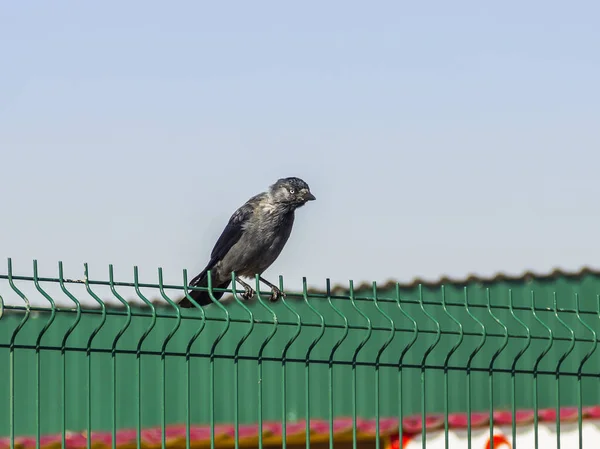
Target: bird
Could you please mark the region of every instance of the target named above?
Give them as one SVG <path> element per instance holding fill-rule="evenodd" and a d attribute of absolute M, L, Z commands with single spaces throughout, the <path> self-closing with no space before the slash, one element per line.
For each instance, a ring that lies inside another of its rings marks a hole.
<path fill-rule="evenodd" d="M 253 196 L 233 213 L 213 248 L 208 262 L 204 269 L 190 281 L 189 286 L 208 287 L 208 278 L 207 271 L 211 271 L 211 285 L 215 288 L 226 289 L 231 281 L 231 273 L 235 271 L 235 280 L 244 287 L 243 299 L 248 300 L 254 296 L 254 290 L 239 277 L 253 278 L 258 274 L 259 280 L 270 287 L 272 293 L 269 301 L 275 302 L 285 295 L 279 288 L 262 277 L 262 273 L 275 262 L 289 239 L 294 222 L 295 211 L 310 201 L 316 200 L 307 183 L 298 177 L 287 177 L 279 179 L 265 191 Z M 198 305 L 203 306 L 213 303 L 208 291 L 191 290 L 187 293 Z M 185 295 L 179 302 L 181 308 L 190 308 L 194 305 Z M 212 295 L 218 301 L 224 292 L 213 291 Z"/>

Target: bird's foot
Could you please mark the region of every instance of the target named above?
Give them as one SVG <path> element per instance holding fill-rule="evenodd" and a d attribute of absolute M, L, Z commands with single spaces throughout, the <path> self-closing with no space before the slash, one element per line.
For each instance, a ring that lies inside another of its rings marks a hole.
<path fill-rule="evenodd" d="M 244 300 L 249 300 L 253 297 L 255 292 L 254 291 L 250 286 L 246 285 L 244 287 L 244 293 L 241 295 Z"/>
<path fill-rule="evenodd" d="M 285 297 L 285 293 L 276 287 L 273 287 L 272 289 L 272 293 L 270 299 L 271 302 L 275 302 L 279 300 L 281 297 Z"/>

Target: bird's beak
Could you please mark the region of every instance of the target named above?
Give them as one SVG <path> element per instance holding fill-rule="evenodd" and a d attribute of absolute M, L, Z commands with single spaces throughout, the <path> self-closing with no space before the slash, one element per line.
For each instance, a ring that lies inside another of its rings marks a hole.
<path fill-rule="evenodd" d="M 316 198 L 311 192 L 307 192 L 304 196 L 304 200 L 307 201 L 311 201 L 316 200 Z"/>

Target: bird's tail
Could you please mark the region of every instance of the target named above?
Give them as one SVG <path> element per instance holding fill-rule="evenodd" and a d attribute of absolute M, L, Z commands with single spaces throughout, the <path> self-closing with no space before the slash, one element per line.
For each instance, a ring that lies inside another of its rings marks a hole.
<path fill-rule="evenodd" d="M 190 290 L 189 289 L 188 294 L 199 306 L 205 306 L 213 303 L 208 291 Z M 190 282 L 190 286 L 204 287 L 208 287 L 208 277 L 206 274 L 206 270 L 205 270 L 197 276 Z M 178 305 L 182 308 L 192 308 L 194 306 L 187 296 L 184 296 Z M 230 281 L 228 281 L 212 286 L 216 288 L 224 289 L 229 285 Z M 223 296 L 224 292 L 213 291 L 213 295 L 216 300 L 218 300 Z"/>

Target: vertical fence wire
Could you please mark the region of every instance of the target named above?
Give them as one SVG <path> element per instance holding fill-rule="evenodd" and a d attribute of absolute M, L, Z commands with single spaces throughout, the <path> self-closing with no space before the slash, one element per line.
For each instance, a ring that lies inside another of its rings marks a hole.
<path fill-rule="evenodd" d="M 519 360 L 531 345 L 531 334 L 530 329 L 522 320 L 518 318 L 515 312 L 514 299 L 512 289 L 508 289 L 509 299 L 509 307 L 510 313 L 514 320 L 524 329 L 526 338 L 526 343 L 515 356 L 511 365 L 511 410 L 512 414 L 511 425 L 511 438 L 512 448 L 516 449 L 517 447 L 516 425 L 517 419 L 516 407 L 517 389 L 517 377 L 516 368 Z"/>
<path fill-rule="evenodd" d="M 329 421 L 329 433 L 332 437 L 334 433 L 334 426 L 333 426 L 335 414 L 334 413 L 334 363 L 333 363 L 335 354 L 348 335 L 349 331 L 348 319 L 332 301 L 330 280 L 326 279 L 326 288 L 328 303 L 332 309 L 343 321 L 344 325 L 343 334 L 337 342 L 333 346 L 330 353 L 328 361 L 329 385 L 329 413 L 328 417 Z M 333 438 L 330 436 L 330 448 L 333 448 Z"/>
<path fill-rule="evenodd" d="M 210 441 L 211 449 L 214 449 L 215 445 L 215 362 L 216 358 L 215 356 L 217 346 L 228 331 L 230 327 L 230 314 L 226 308 L 215 298 L 212 283 L 212 274 L 209 269 L 207 273 L 208 281 L 208 289 L 209 295 L 214 304 L 220 308 L 225 313 L 225 324 L 222 329 L 220 334 L 215 339 L 211 347 L 210 356 L 210 436 Z M 262 439 L 260 443 L 262 445 Z"/>
<path fill-rule="evenodd" d="M 24 302 L 26 308 L 23 317 L 15 328 L 10 339 L 9 346 L 9 399 L 10 413 L 9 417 L 10 423 L 10 449 L 14 449 L 15 445 L 15 345 L 16 337 L 30 317 L 30 310 L 28 298 L 14 285 L 12 266 L 12 261 L 9 257 L 8 262 L 8 273 L 7 278 L 11 288 Z"/>
<path fill-rule="evenodd" d="M 399 441 L 402 442 L 404 434 L 403 423 L 404 413 L 403 404 L 404 400 L 403 393 L 404 390 L 403 377 L 404 359 L 409 350 L 414 346 L 418 338 L 419 331 L 416 320 L 409 314 L 405 310 L 402 304 L 400 293 L 400 286 L 396 282 L 395 289 L 395 295 L 398 308 L 401 313 L 407 320 L 411 322 L 413 328 L 412 337 L 407 343 L 402 350 L 398 362 L 398 427 Z"/>
<path fill-rule="evenodd" d="M 423 286 L 419 285 L 418 290 L 420 310 L 427 316 L 427 318 L 434 323 L 436 330 L 434 341 L 430 344 L 424 352 L 420 367 L 421 379 L 421 400 L 422 444 L 422 449 L 426 448 L 427 419 L 426 386 L 426 369 L 427 359 L 431 353 L 441 340 L 441 331 L 440 322 L 424 308 Z"/>
<path fill-rule="evenodd" d="M 375 307 L 389 324 L 390 328 L 390 332 L 387 340 L 384 340 L 377 353 L 375 360 L 375 428 L 376 448 L 380 449 L 380 401 L 380 364 L 381 358 L 384 352 L 392 342 L 395 336 L 395 324 L 392 318 L 385 311 L 381 309 L 378 299 L 376 282 L 373 282 L 373 296 Z"/>
<path fill-rule="evenodd" d="M 263 448 L 263 389 L 264 385 L 263 378 L 263 355 L 266 347 L 273 338 L 278 329 L 278 322 L 276 314 L 270 306 L 266 303 L 264 301 L 260 292 L 260 279 L 258 273 L 255 280 L 256 282 L 256 293 L 258 301 L 267 312 L 271 314 L 273 322 L 271 333 L 265 338 L 260 347 L 258 353 L 257 366 L 258 364 L 258 410 L 259 432 L 259 448 Z"/>
<path fill-rule="evenodd" d="M 88 396 L 87 399 L 87 435 L 91 437 L 87 437 L 87 449 L 91 449 L 92 445 L 92 430 L 93 418 L 92 414 L 93 406 L 93 386 L 94 384 L 92 378 L 93 369 L 92 364 L 92 342 L 105 324 L 106 322 L 106 307 L 104 303 L 97 294 L 93 292 L 88 282 L 89 276 L 89 271 L 88 264 L 84 263 L 84 279 L 86 291 L 99 305 L 101 312 L 101 319 L 98 325 L 91 333 L 88 339 L 86 347 L 87 369 Z M 140 434 L 138 430 L 138 449 L 141 449 Z M 53 309 L 52 313 L 54 313 L 54 302 L 52 305 Z M 141 377 L 141 372 L 137 374 Z M 137 280 L 137 272 L 136 274 L 136 282 Z"/>
<path fill-rule="evenodd" d="M 308 300 L 307 278 L 303 276 L 302 281 L 302 294 L 303 300 L 306 305 L 319 319 L 319 330 L 318 334 L 315 334 L 313 339 L 306 352 L 304 359 L 305 381 L 305 420 L 306 448 L 310 449 L 310 422 L 311 416 L 310 373 L 311 361 L 310 357 L 312 352 L 315 347 L 321 340 L 325 332 L 325 318 Z"/>
<path fill-rule="evenodd" d="M 173 327 L 162 343 L 161 352 L 162 384 L 162 402 L 161 437 L 161 441 L 162 449 L 166 449 L 166 424 L 167 420 L 166 411 L 166 386 L 167 384 L 166 379 L 167 375 L 166 362 L 166 356 L 167 346 L 181 325 L 181 313 L 179 308 L 166 294 L 164 289 L 163 274 L 162 268 L 159 268 L 158 272 L 159 284 L 159 288 L 161 296 L 169 305 L 175 309 L 176 317 L 175 323 Z"/>
<path fill-rule="evenodd" d="M 112 388 L 113 398 L 112 408 L 113 412 L 112 419 L 113 417 L 113 438 L 116 445 L 116 433 L 118 426 L 117 407 L 118 399 L 117 382 L 118 378 L 117 361 L 117 344 L 131 323 L 131 308 L 128 302 L 117 292 L 115 287 L 113 266 L 112 263 L 109 267 L 109 283 L 111 292 L 116 299 L 125 307 L 127 314 L 125 322 L 116 335 L 112 343 L 111 352 L 112 370 L 113 390 Z"/>
<path fill-rule="evenodd" d="M 136 418 L 137 416 L 136 437 L 137 449 L 141 449 L 142 445 L 141 433 L 142 423 L 142 377 L 143 373 L 142 366 L 142 348 L 143 344 L 156 325 L 157 317 L 156 308 L 141 292 L 140 288 L 138 267 L 134 266 L 134 286 L 135 292 L 139 299 L 148 307 L 151 312 L 151 319 L 148 326 L 138 340 L 136 347 L 136 371 L 137 377 L 136 400 L 137 409 Z M 105 312 L 103 308 L 103 317 Z"/>
<path fill-rule="evenodd" d="M 299 337 L 302 330 L 302 322 L 301 317 L 288 303 L 284 296 L 281 300 L 285 308 L 291 312 L 295 316 L 296 324 L 296 328 L 294 332 L 287 342 L 282 352 L 281 358 L 282 368 L 282 441 L 283 449 L 287 448 L 287 355 L 290 347 L 297 339 Z M 284 292 L 283 277 L 279 276 L 279 287 L 282 292 Z M 329 293 L 329 278 L 327 281 L 327 290 Z M 310 434 L 306 437 L 309 438 Z"/>
<path fill-rule="evenodd" d="M 489 366 L 489 433 L 490 449 L 494 449 L 495 445 L 494 438 L 494 365 L 499 356 L 507 348 L 509 339 L 508 329 L 496 315 L 494 314 L 491 302 L 491 293 L 489 288 L 486 289 L 487 311 L 490 316 L 496 324 L 502 328 L 504 334 L 504 338 L 500 347 L 496 351 L 491 358 Z"/>
<path fill-rule="evenodd" d="M 46 293 L 41 287 L 39 283 L 38 268 L 37 260 L 33 260 L 33 281 L 36 289 L 48 302 L 50 306 L 50 315 L 44 326 L 40 331 L 37 337 L 35 350 L 36 358 L 36 442 L 36 449 L 40 449 L 41 443 L 41 420 L 42 416 L 41 393 L 42 374 L 41 365 L 41 342 L 42 338 L 52 324 L 55 318 L 55 303 L 51 296 Z M 89 440 L 87 444 L 87 449 L 90 449 L 91 443 Z M 88 414 L 91 409 L 91 405 L 88 405 Z"/>
<path fill-rule="evenodd" d="M 63 293 L 75 304 L 76 310 L 76 317 L 72 324 L 65 333 L 61 343 L 62 371 L 61 375 L 62 381 L 62 399 L 61 403 L 62 407 L 62 433 L 61 437 L 62 447 L 66 447 L 67 417 L 67 383 L 67 368 L 66 347 L 68 338 L 78 325 L 81 319 L 81 307 L 80 303 L 74 295 L 69 292 L 65 286 L 65 281 L 63 273 L 63 266 L 62 262 L 59 262 L 59 277 L 60 287 Z M 117 446 L 113 441 L 113 449 Z M 115 436 L 112 440 L 116 440 Z"/>
<path fill-rule="evenodd" d="M 236 281 L 235 276 L 232 272 L 232 290 L 235 301 L 241 306 L 248 315 L 248 321 L 249 325 L 245 334 L 242 335 L 235 348 L 234 355 L 234 428 L 234 441 L 235 449 L 239 449 L 239 427 L 240 423 L 239 414 L 239 398 L 240 394 L 239 381 L 239 355 L 241 348 L 244 343 L 250 336 L 254 329 L 254 316 L 252 312 L 243 302 L 240 298 L 236 290 Z"/>
<path fill-rule="evenodd" d="M 357 390 L 357 358 L 359 353 L 372 336 L 372 324 L 371 320 L 361 309 L 357 307 L 354 296 L 354 288 L 352 280 L 350 283 L 350 300 L 355 311 L 365 320 L 368 327 L 363 339 L 357 346 L 352 358 L 352 397 L 353 401 L 352 412 L 352 428 L 353 448 L 357 448 L 357 409 L 358 405 Z M 330 435 L 331 440 L 334 435 Z"/>
<path fill-rule="evenodd" d="M 449 393 L 450 389 L 449 384 L 449 363 L 452 356 L 461 345 L 464 339 L 463 327 L 459 320 L 454 317 L 449 311 L 446 302 L 446 293 L 443 285 L 441 288 L 441 298 L 443 310 L 450 320 L 456 324 L 458 328 L 458 336 L 455 344 L 451 347 L 446 356 L 444 362 L 444 421 L 444 444 L 446 449 L 449 447 L 449 410 L 450 406 Z"/>
<path fill-rule="evenodd" d="M 553 295 L 554 311 L 554 315 L 559 323 L 569 332 L 570 338 L 570 344 L 566 351 L 562 354 L 557 363 L 555 372 L 556 386 L 556 428 L 557 448 L 560 449 L 561 445 L 560 430 L 561 430 L 560 419 L 561 414 L 560 411 L 561 398 L 560 389 L 560 370 L 561 366 L 565 360 L 573 350 L 575 346 L 575 334 L 573 329 L 560 317 L 556 292 L 554 292 Z"/>
<path fill-rule="evenodd" d="M 576 293 L 576 315 L 577 319 L 591 334 L 592 345 L 581 361 L 578 367 L 577 374 L 577 397 L 578 419 L 578 444 L 581 449 L 583 446 L 583 386 L 582 377 L 583 367 L 596 350 L 597 346 L 597 335 L 593 328 L 582 319 L 581 314 L 581 308 L 580 295 Z M 600 319 L 600 295 L 596 295 L 597 315 Z"/>
<path fill-rule="evenodd" d="M 469 356 L 466 366 L 467 386 L 467 441 L 468 449 L 471 449 L 472 445 L 472 370 L 471 368 L 474 357 L 478 354 L 484 345 L 487 339 L 487 335 L 486 328 L 483 324 L 471 311 L 469 303 L 467 287 L 464 289 L 465 309 L 467 313 L 477 324 L 481 331 L 481 339 L 476 347 Z"/>
<path fill-rule="evenodd" d="M 535 448 L 538 449 L 539 445 L 539 418 L 538 414 L 539 410 L 539 366 L 542 360 L 552 347 L 554 340 L 554 334 L 551 328 L 544 323 L 539 317 L 536 310 L 536 297 L 534 291 L 531 294 L 531 311 L 534 318 L 548 333 L 548 344 L 538 356 L 536 359 L 533 370 L 533 397 L 534 419 Z"/>

